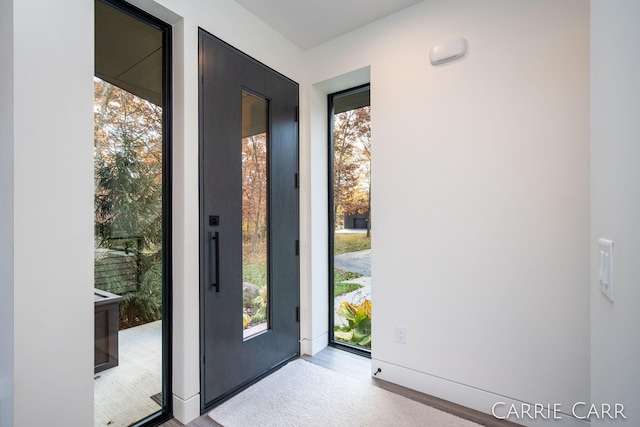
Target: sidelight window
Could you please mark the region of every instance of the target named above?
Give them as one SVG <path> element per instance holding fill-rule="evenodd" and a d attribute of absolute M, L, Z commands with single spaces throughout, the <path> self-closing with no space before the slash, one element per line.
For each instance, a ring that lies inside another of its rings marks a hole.
<path fill-rule="evenodd" d="M 329 120 L 330 136 L 329 151 L 330 185 L 329 190 L 330 296 L 330 329 L 332 333 L 331 343 L 358 352 L 369 353 L 371 346 L 371 319 L 372 313 L 371 290 L 371 136 L 370 105 L 370 86 L 367 85 L 329 95 Z"/>
<path fill-rule="evenodd" d="M 170 214 L 169 73 L 170 26 L 123 2 L 115 0 L 95 0 L 94 146 L 94 255 L 95 337 L 94 414 L 95 426 L 138 426 L 149 425 L 170 417 L 171 402 L 169 343 L 170 333 Z"/>

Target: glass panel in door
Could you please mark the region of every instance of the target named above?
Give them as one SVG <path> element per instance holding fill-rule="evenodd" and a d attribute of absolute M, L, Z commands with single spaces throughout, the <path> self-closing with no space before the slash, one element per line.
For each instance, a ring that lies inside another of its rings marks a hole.
<path fill-rule="evenodd" d="M 242 90 L 242 246 L 243 276 L 243 338 L 248 338 L 269 329 L 269 312 L 268 301 L 269 289 L 268 252 L 268 145 L 268 101 Z"/>

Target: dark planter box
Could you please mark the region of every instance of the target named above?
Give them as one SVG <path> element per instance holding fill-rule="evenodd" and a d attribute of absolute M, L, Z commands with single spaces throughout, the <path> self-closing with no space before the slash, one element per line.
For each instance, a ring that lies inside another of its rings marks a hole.
<path fill-rule="evenodd" d="M 95 332 L 94 339 L 95 343 L 94 362 L 94 372 L 99 372 L 118 365 L 118 344 L 119 312 L 118 307 L 123 298 L 121 296 L 97 289 L 94 289 L 95 323 Z"/>

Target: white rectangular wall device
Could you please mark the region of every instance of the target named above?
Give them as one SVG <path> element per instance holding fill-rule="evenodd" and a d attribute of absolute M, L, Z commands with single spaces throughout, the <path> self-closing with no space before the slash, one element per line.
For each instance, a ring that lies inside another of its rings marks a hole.
<path fill-rule="evenodd" d="M 434 66 L 440 65 L 451 62 L 464 57 L 467 52 L 467 41 L 464 37 L 459 37 L 434 46 L 430 49 L 430 63 Z"/>

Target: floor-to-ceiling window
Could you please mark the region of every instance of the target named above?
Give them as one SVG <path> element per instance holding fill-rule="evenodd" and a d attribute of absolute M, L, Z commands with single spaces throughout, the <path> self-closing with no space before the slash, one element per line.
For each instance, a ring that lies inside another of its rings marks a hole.
<path fill-rule="evenodd" d="M 371 289 L 371 154 L 370 87 L 366 85 L 329 95 L 329 206 L 330 314 L 331 343 L 350 350 L 365 353 L 371 349 L 371 320 L 372 312 Z"/>
<path fill-rule="evenodd" d="M 169 136 L 170 26 L 123 2 L 116 0 L 95 0 L 94 148 L 95 228 L 94 285 L 95 327 L 94 426 L 113 426 L 148 425 L 170 416 L 170 276 L 170 151 Z"/>

